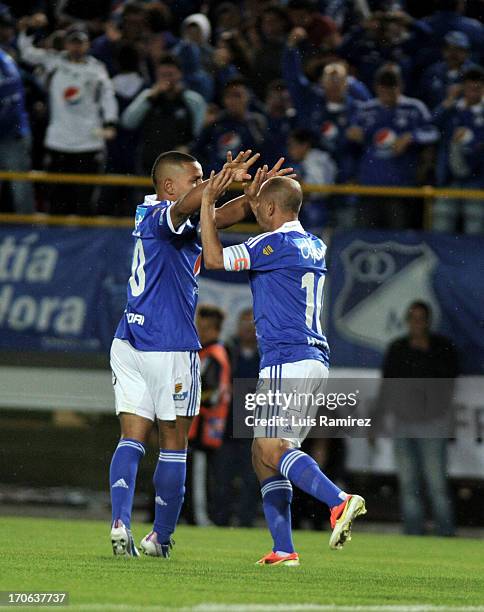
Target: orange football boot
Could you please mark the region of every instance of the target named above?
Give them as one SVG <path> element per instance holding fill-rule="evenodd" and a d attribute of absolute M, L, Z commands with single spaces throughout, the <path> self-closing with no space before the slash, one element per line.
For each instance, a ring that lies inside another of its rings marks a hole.
<path fill-rule="evenodd" d="M 294 552 L 287 555 L 280 555 L 272 551 L 266 555 L 256 562 L 257 565 L 272 565 L 299 566 L 299 558 L 298 553 Z"/>
<path fill-rule="evenodd" d="M 336 550 L 341 549 L 346 542 L 351 540 L 351 531 L 353 520 L 357 517 L 367 513 L 364 499 L 358 495 L 348 495 L 345 501 L 331 509 L 330 523 L 333 531 L 332 532 L 329 543 L 330 548 Z"/>

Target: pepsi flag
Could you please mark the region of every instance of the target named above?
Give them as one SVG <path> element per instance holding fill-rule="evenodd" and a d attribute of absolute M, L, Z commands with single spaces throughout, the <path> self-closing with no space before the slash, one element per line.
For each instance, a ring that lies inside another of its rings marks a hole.
<path fill-rule="evenodd" d="M 409 304 L 415 300 L 423 300 L 431 306 L 433 313 L 432 329 L 450 338 L 458 348 L 462 373 L 484 373 L 484 241 L 479 237 L 446 235 L 417 232 L 389 232 L 368 230 L 336 233 L 332 241 L 328 259 L 329 310 L 327 317 L 327 334 L 331 349 L 331 365 L 336 366 L 363 367 L 373 368 L 381 365 L 383 355 L 389 343 L 406 332 L 405 315 Z"/>

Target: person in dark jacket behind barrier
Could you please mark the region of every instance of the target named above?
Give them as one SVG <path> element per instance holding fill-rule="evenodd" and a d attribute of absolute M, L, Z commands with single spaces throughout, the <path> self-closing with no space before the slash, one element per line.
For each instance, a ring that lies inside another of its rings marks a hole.
<path fill-rule="evenodd" d="M 407 313 L 408 334 L 394 341 L 387 350 L 383 363 L 382 405 L 385 410 L 392 409 L 396 428 L 394 445 L 396 466 L 400 485 L 400 501 L 405 535 L 422 535 L 425 531 L 425 518 L 424 501 L 426 493 L 431 506 L 435 533 L 441 536 L 452 536 L 455 530 L 452 505 L 448 490 L 447 451 L 447 441 L 452 424 L 451 402 L 453 393 L 453 382 L 458 372 L 457 354 L 451 340 L 431 332 L 431 310 L 429 305 L 421 301 L 415 301 L 409 307 Z"/>

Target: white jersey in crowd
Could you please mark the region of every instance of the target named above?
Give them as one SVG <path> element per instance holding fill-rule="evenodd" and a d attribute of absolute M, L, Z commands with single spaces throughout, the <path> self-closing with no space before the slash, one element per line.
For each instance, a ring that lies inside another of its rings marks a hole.
<path fill-rule="evenodd" d="M 92 56 L 87 55 L 85 61 L 78 63 L 70 61 L 65 53 L 37 48 L 32 43 L 32 38 L 22 33 L 18 36 L 18 46 L 23 60 L 32 65 L 41 65 L 44 69 L 49 92 L 50 118 L 45 140 L 45 147 L 56 151 L 77 153 L 98 151 L 104 149 L 104 142 L 101 132 L 103 125 L 118 122 L 118 107 L 111 81 L 104 65 Z"/>

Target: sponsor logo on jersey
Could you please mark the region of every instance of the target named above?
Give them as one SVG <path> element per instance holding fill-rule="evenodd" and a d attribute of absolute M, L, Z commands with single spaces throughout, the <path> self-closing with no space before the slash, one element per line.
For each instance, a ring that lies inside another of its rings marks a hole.
<path fill-rule="evenodd" d="M 239 135 L 235 132 L 228 132 L 221 135 L 218 140 L 218 145 L 219 155 L 225 157 L 226 153 L 231 150 L 238 149 L 241 143 L 241 139 Z"/>
<path fill-rule="evenodd" d="M 141 326 L 145 325 L 144 324 L 144 315 L 139 314 L 129 312 L 131 313 L 127 313 L 127 320 L 129 324 L 137 324 Z"/>
<path fill-rule="evenodd" d="M 264 247 L 262 251 L 264 255 L 268 256 L 272 254 L 274 251 L 271 245 L 268 245 Z"/>
<path fill-rule="evenodd" d="M 322 137 L 328 140 L 332 140 L 336 138 L 338 134 L 338 128 L 335 123 L 334 123 L 330 121 L 326 121 L 322 124 L 321 129 L 321 133 Z"/>
<path fill-rule="evenodd" d="M 318 240 L 312 240 L 308 238 L 303 238 L 299 239 L 296 239 L 295 242 L 300 250 L 301 254 L 304 259 L 312 259 L 314 263 L 320 261 L 324 260 L 326 252 L 326 245 L 322 241 Z"/>
<path fill-rule="evenodd" d="M 438 328 L 440 317 L 440 309 L 433 287 L 433 275 L 439 259 L 427 244 L 407 245 L 391 241 L 372 243 L 357 239 L 348 245 L 339 255 L 344 267 L 344 284 L 336 299 L 333 314 L 335 326 L 342 337 L 357 345 L 379 351 L 383 351 L 393 339 L 403 334 L 406 328 L 405 319 L 409 304 L 416 299 L 429 303 L 432 309 L 435 324 Z"/>
<path fill-rule="evenodd" d="M 396 133 L 392 130 L 388 128 L 383 128 L 378 130 L 374 136 L 374 143 L 377 148 L 382 149 L 388 149 L 393 146 L 397 138 Z"/>
<path fill-rule="evenodd" d="M 185 401 L 188 395 L 188 391 L 184 391 L 186 392 L 174 393 L 173 396 L 173 400 L 176 401 Z"/>
<path fill-rule="evenodd" d="M 70 105 L 74 105 L 80 102 L 82 96 L 80 87 L 74 86 L 69 86 L 64 90 L 63 95 L 65 102 Z"/>
<path fill-rule="evenodd" d="M 200 272 L 201 266 L 202 254 L 200 253 L 197 258 L 194 265 L 193 270 L 194 276 L 198 276 Z"/>

